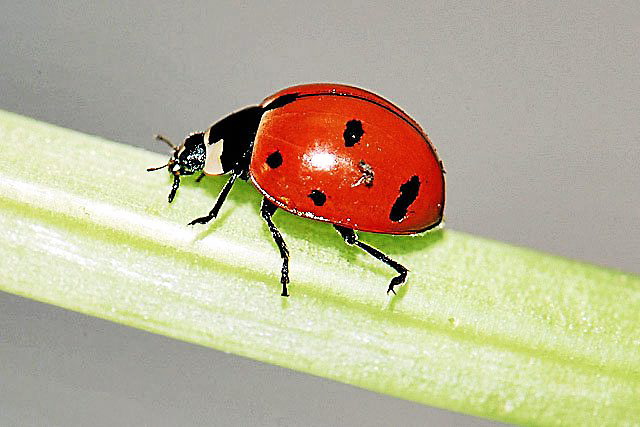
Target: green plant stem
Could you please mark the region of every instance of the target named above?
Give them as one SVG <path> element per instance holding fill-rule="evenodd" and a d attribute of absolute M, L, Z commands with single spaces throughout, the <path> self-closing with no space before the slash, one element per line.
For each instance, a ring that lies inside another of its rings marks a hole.
<path fill-rule="evenodd" d="M 385 295 L 393 271 L 355 248 L 346 246 L 330 226 L 279 212 L 274 217 L 291 251 L 290 299 L 280 297 L 278 252 L 258 213 L 260 195 L 243 181 L 234 188 L 220 216 L 211 226 L 187 227 L 189 221 L 208 212 L 225 179 L 207 178 L 198 184 L 186 178 L 171 206 L 166 200 L 171 180 L 166 172 L 147 173 L 144 168 L 165 164 L 167 157 L 56 127 L 0 110 L 0 282 L 2 290 L 136 327 L 418 402 L 508 422 L 542 425 L 626 425 L 640 422 L 640 278 L 635 276 L 447 230 L 438 230 L 419 237 L 395 237 L 361 233 L 361 237 L 410 268 L 408 283 L 394 296 Z"/>

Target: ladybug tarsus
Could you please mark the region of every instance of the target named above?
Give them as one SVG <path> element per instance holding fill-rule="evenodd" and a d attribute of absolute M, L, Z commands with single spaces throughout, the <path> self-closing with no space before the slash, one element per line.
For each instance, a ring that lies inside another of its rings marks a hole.
<path fill-rule="evenodd" d="M 399 286 L 403 284 L 405 282 L 407 274 L 407 271 L 403 271 L 405 272 L 402 272 L 391 280 L 389 287 L 387 291 L 387 295 L 389 292 L 393 292 L 394 296 L 396 293 L 394 289 L 395 286 Z"/>
<path fill-rule="evenodd" d="M 205 216 L 207 217 L 201 217 L 193 220 L 186 225 L 191 226 L 198 224 L 206 224 L 215 218 L 213 217 Z"/>
<path fill-rule="evenodd" d="M 198 183 L 207 175 L 203 172 L 202 171 L 198 177 L 197 177 L 195 181 Z"/>
<path fill-rule="evenodd" d="M 266 198 L 264 198 L 261 207 L 261 216 L 267 224 L 274 240 L 279 249 L 283 263 L 281 271 L 281 276 L 282 292 L 281 296 L 288 297 L 289 295 L 287 287 L 289 280 L 288 272 L 289 252 L 285 242 L 281 234 L 273 222 L 271 218 L 277 209 L 277 206 L 271 202 Z"/>
<path fill-rule="evenodd" d="M 334 227 L 342 237 L 348 245 L 355 245 L 374 257 L 375 258 L 390 266 L 400 274 L 393 278 L 390 283 L 388 288 L 387 293 L 392 292 L 396 294 L 394 287 L 402 285 L 406 280 L 408 269 L 395 261 L 377 249 L 359 240 L 354 230 L 343 227 L 335 224 Z"/>

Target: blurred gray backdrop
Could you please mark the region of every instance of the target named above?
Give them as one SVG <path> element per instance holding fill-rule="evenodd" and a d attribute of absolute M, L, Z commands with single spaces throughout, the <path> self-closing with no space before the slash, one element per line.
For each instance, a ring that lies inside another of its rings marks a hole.
<path fill-rule="evenodd" d="M 300 82 L 335 81 L 369 88 L 397 103 L 427 129 L 447 168 L 447 227 L 631 272 L 640 273 L 640 2 L 634 1 L 609 3 L 595 2 L 351 2 L 62 2 L 53 6 L 40 2 L 1 2 L 0 7 L 0 107 L 74 129 L 161 152 L 166 148 L 152 141 L 151 135 L 159 131 L 177 140 L 240 107 L 257 102 L 278 89 Z M 355 425 L 490 425 L 486 421 L 394 399 L 336 383 L 160 337 L 0 293 L 0 425 Z"/>

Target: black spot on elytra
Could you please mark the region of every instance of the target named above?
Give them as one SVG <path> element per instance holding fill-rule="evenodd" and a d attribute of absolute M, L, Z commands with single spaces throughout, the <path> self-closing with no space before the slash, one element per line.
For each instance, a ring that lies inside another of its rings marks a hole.
<path fill-rule="evenodd" d="M 343 135 L 344 140 L 347 147 L 351 147 L 358 143 L 363 135 L 364 131 L 362 127 L 362 123 L 358 120 L 354 119 L 347 122 Z"/>
<path fill-rule="evenodd" d="M 326 200 L 326 195 L 322 192 L 318 190 L 314 190 L 307 196 L 312 199 L 312 200 L 316 206 L 322 206 L 325 204 Z"/>
<path fill-rule="evenodd" d="M 393 205 L 389 217 L 391 221 L 398 222 L 406 217 L 409 206 L 416 200 L 421 183 L 418 176 L 413 176 L 406 182 L 399 187 L 400 194 Z"/>
<path fill-rule="evenodd" d="M 268 156 L 266 160 L 267 165 L 273 169 L 277 168 L 282 164 L 283 160 L 281 153 L 279 151 L 275 151 Z"/>

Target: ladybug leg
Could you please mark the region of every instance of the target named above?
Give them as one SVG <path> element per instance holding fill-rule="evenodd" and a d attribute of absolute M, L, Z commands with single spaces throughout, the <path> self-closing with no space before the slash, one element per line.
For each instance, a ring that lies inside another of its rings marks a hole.
<path fill-rule="evenodd" d="M 348 245 L 355 245 L 374 257 L 388 265 L 398 272 L 398 276 L 394 277 L 391 281 L 388 288 L 387 293 L 391 292 L 396 293 L 393 287 L 401 285 L 405 282 L 408 273 L 408 269 L 390 258 L 382 252 L 371 246 L 358 240 L 358 238 L 354 230 L 336 225 L 333 225 Z"/>
<path fill-rule="evenodd" d="M 287 288 L 287 284 L 289 283 L 288 270 L 289 252 L 280 232 L 276 227 L 271 218 L 277 209 L 276 205 L 270 202 L 268 199 L 264 198 L 261 207 L 261 215 L 267 224 L 274 240 L 280 250 L 280 254 L 283 261 L 281 273 L 282 296 L 287 297 L 289 296 Z"/>
<path fill-rule="evenodd" d="M 234 183 L 238 175 L 232 174 L 230 178 L 222 189 L 214 206 L 207 216 L 201 217 L 192 221 L 187 225 L 202 224 L 206 224 L 217 216 L 221 207 L 224 202 Z"/>
<path fill-rule="evenodd" d="M 204 172 L 200 172 L 202 173 L 197 177 L 195 181 L 199 183 L 206 175 Z"/>

